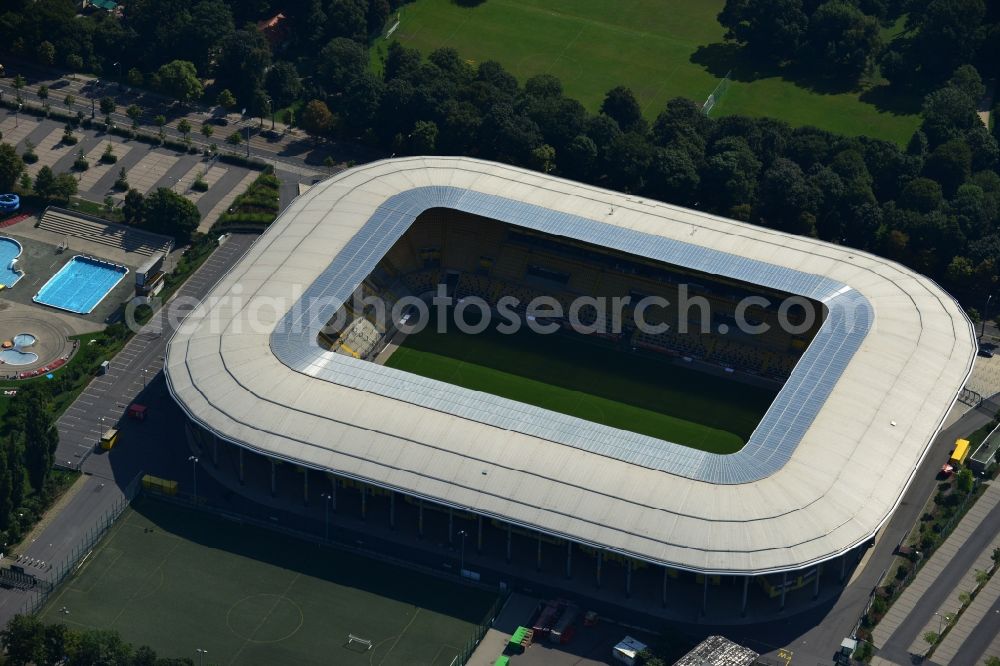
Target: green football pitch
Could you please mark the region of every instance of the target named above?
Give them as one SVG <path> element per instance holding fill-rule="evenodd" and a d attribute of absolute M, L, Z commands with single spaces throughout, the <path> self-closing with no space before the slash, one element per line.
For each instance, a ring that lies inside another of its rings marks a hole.
<path fill-rule="evenodd" d="M 450 666 L 498 599 L 495 594 L 391 565 L 329 549 L 149 499 L 140 499 L 124 514 L 75 575 L 68 579 L 42 610 L 42 620 L 82 628 L 115 629 L 132 644 L 148 644 L 163 656 L 194 657 L 198 648 L 207 650 L 206 664 L 337 664 Z M 371 651 L 346 646 L 349 633 L 373 641 Z"/>
<path fill-rule="evenodd" d="M 738 72 L 713 114 L 739 114 L 776 117 L 795 125 L 812 125 L 848 135 L 868 135 L 906 144 L 919 122 L 917 115 L 889 112 L 863 100 L 861 91 L 826 93 L 798 85 L 778 74 L 755 67 L 723 41 L 724 30 L 716 19 L 724 0 L 487 0 L 471 7 L 454 0 L 419 0 L 402 8 L 400 25 L 391 37 L 426 54 L 439 47 L 452 47 L 471 64 L 495 59 L 522 81 L 536 74 L 549 73 L 560 78 L 568 95 L 581 101 L 589 110 L 597 110 L 607 91 L 621 84 L 633 89 L 648 118 L 653 119 L 671 97 L 684 96 L 702 104 L 728 70 Z M 375 53 L 384 52 L 386 40 L 379 40 Z M 886 30 L 885 38 L 891 38 L 893 30 Z"/>
<path fill-rule="evenodd" d="M 481 391 L 614 427 L 668 440 L 710 452 L 731 453 L 740 449 L 760 420 L 776 393 L 691 370 L 650 354 L 619 351 L 609 343 L 595 342 L 583 336 L 563 334 L 541 335 L 524 328 L 515 335 L 503 335 L 491 328 L 477 335 L 465 334 L 452 327 L 440 334 L 431 327 L 408 337 L 386 362 L 388 366 L 475 390 Z"/>

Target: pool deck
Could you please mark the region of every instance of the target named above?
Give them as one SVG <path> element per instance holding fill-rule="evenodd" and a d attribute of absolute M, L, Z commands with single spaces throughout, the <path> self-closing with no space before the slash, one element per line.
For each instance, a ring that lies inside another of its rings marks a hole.
<path fill-rule="evenodd" d="M 55 313 L 39 312 L 39 308 L 11 302 L 0 298 L 0 342 L 12 339 L 16 334 L 27 333 L 36 336 L 36 344 L 24 350 L 36 353 L 39 357 L 37 362 L 25 365 L 0 364 L 0 380 L 9 379 L 18 373 L 29 371 L 48 365 L 60 358 L 69 358 L 74 350 L 73 341 L 67 338 L 72 335 L 90 332 L 79 325 L 87 322 L 74 322 L 72 317 L 64 316 L 50 316 Z"/>
<path fill-rule="evenodd" d="M 52 276 L 75 255 L 80 254 L 126 266 L 131 272 L 148 258 L 140 255 L 130 255 L 131 263 L 118 261 L 118 258 L 110 256 L 113 252 L 90 252 L 76 251 L 71 248 L 61 253 L 56 253 L 57 245 L 40 241 L 20 232 L 26 227 L 38 232 L 32 227 L 33 218 L 3 230 L 4 234 L 18 240 L 22 245 L 24 250 L 19 261 L 19 267 L 26 274 L 12 289 L 0 291 L 0 299 L 31 306 L 37 310 L 46 311 L 89 322 L 88 330 L 101 330 L 112 315 L 117 311 L 120 304 L 130 298 L 134 292 L 134 279 L 129 275 L 118 283 L 90 314 L 80 315 L 33 303 L 32 299 Z"/>

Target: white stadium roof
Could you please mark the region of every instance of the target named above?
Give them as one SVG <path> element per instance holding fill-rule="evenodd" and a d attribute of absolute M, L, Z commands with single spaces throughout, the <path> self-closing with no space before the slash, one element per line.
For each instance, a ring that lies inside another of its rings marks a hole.
<path fill-rule="evenodd" d="M 933 282 L 893 262 L 857 251 L 507 166 L 470 159 L 421 157 L 377 162 L 349 170 L 316 185 L 294 201 L 188 319 L 169 344 L 166 371 L 171 393 L 193 421 L 225 440 L 267 456 L 334 473 L 652 562 L 695 571 L 750 574 L 796 569 L 837 556 L 869 539 L 892 513 L 971 370 L 976 348 L 972 326 L 956 302 Z M 451 208 L 817 299 L 829 309 L 825 322 L 746 446 L 733 455 L 711 454 L 445 384 L 323 350 L 315 334 L 420 213 L 434 207 Z"/>

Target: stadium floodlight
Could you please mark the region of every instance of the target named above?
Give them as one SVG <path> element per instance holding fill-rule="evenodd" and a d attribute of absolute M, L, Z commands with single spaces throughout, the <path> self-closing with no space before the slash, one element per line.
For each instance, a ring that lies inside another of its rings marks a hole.
<path fill-rule="evenodd" d="M 464 576 L 464 563 L 465 541 L 468 533 L 464 530 L 460 530 L 457 534 L 461 537 L 460 554 L 460 576 Z"/>
<path fill-rule="evenodd" d="M 198 499 L 197 486 L 197 465 L 199 461 L 198 457 L 192 455 L 187 459 L 192 463 L 193 483 L 193 496 L 194 502 L 197 506 Z"/>

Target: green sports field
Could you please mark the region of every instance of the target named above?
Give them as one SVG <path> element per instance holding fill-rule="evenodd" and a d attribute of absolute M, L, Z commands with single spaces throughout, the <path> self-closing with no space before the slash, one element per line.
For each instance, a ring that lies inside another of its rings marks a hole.
<path fill-rule="evenodd" d="M 534 74 L 549 73 L 560 78 L 568 95 L 578 99 L 591 110 L 597 110 L 606 92 L 619 84 L 632 88 L 649 119 L 655 117 L 667 100 L 678 95 L 703 102 L 730 68 L 737 73 L 713 115 L 726 113 L 776 117 L 797 125 L 813 125 L 843 134 L 876 136 L 902 144 L 909 140 L 918 123 L 917 115 L 896 115 L 862 100 L 860 91 L 825 94 L 800 86 L 772 72 L 761 72 L 723 42 L 724 31 L 715 18 L 725 2 L 718 0 L 489 0 L 470 8 L 452 0 L 419 0 L 402 8 L 401 23 L 393 38 L 426 54 L 439 47 L 451 46 L 470 62 L 497 60 L 523 81 Z M 385 39 L 377 45 L 384 50 Z"/>
<path fill-rule="evenodd" d="M 151 645 L 161 656 L 194 657 L 198 648 L 208 650 L 207 664 L 281 664 L 406 665 L 450 666 L 498 598 L 493 594 L 387 564 L 323 548 L 150 499 L 141 499 L 123 516 L 80 569 L 46 604 L 41 619 L 84 628 L 116 629 L 130 643 Z M 345 648 L 349 632 L 375 642 L 371 652 Z"/>
<path fill-rule="evenodd" d="M 387 366 L 611 426 L 717 453 L 733 453 L 741 448 L 774 398 L 773 392 L 693 371 L 651 355 L 621 352 L 611 346 L 576 335 L 538 335 L 525 327 L 515 335 L 503 335 L 491 329 L 477 335 L 464 334 L 452 327 L 445 333 L 438 333 L 431 327 L 406 338 L 402 346 L 389 357 Z"/>

